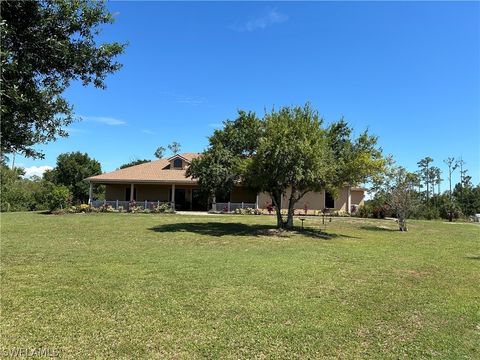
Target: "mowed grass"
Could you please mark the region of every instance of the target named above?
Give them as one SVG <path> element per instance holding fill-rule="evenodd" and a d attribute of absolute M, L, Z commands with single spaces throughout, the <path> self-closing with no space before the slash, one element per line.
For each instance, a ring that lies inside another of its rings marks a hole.
<path fill-rule="evenodd" d="M 8 213 L 1 216 L 1 345 L 2 349 L 21 348 L 60 348 L 62 358 L 233 358 L 379 358 L 384 359 L 413 358 L 480 359 L 480 227 L 476 225 L 412 221 L 408 233 L 397 232 L 393 221 L 335 218 L 326 228 L 332 239 L 325 239 L 298 232 L 284 236 L 266 235 L 265 230 L 274 226 L 274 216 L 199 216 L 128 214 L 91 214 L 58 216 L 33 213 Z M 305 225 L 318 228 L 320 219 L 308 218 Z"/>

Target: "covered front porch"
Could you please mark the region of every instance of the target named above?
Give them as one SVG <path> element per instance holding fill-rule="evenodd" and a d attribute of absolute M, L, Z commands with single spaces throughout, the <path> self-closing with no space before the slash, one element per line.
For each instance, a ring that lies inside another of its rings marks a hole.
<path fill-rule="evenodd" d="M 148 208 L 161 203 L 170 203 L 172 208 L 178 211 L 226 211 L 231 212 L 238 208 L 258 208 L 258 203 L 257 196 L 240 187 L 236 188 L 226 197 L 207 199 L 200 191 L 197 185 L 177 183 L 134 183 L 136 182 L 126 183 L 90 182 L 89 199 L 89 204 L 95 207 L 109 204 L 116 209 L 119 205 L 126 209 L 129 203 L 135 201 L 136 206 Z M 93 198 L 93 184 L 102 184 L 106 186 L 105 196 L 105 200 L 97 200 Z"/>

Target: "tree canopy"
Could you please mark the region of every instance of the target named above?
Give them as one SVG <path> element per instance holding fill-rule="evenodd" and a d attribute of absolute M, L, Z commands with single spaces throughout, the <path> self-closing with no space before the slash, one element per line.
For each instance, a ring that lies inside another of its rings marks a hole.
<path fill-rule="evenodd" d="M 29 157 L 44 157 L 41 152 L 32 147 L 36 144 L 54 140 L 59 136 L 68 136 L 64 128 L 74 120 L 73 108 L 62 95 L 64 91 L 74 79 L 80 81 L 85 85 L 91 84 L 99 88 L 105 88 L 105 80 L 107 75 L 120 69 L 121 65 L 113 59 L 124 51 L 125 45 L 118 42 L 98 44 L 95 39 L 100 32 L 100 25 L 114 22 L 113 16 L 107 9 L 104 2 L 85 0 L 43 0 L 39 1 L 1 1 L 1 19 L 0 23 L 1 43 L 1 130 L 2 136 L 1 153 L 12 153 L 17 152 Z"/>
<path fill-rule="evenodd" d="M 211 195 L 218 189 L 228 192 L 236 184 L 242 184 L 255 191 L 268 192 L 277 211 L 277 226 L 289 228 L 293 227 L 293 215 L 294 205 L 309 191 L 316 191 L 326 189 L 334 193 L 342 186 L 364 182 L 383 169 L 384 162 L 380 150 L 376 146 L 377 138 L 364 132 L 356 140 L 351 137 L 352 130 L 343 119 L 327 127 L 323 127 L 323 120 L 310 105 L 286 107 L 266 113 L 261 120 L 252 112 L 239 111 L 237 119 L 233 121 L 225 121 L 223 129 L 215 131 L 209 139 L 210 145 L 200 158 L 194 159 L 187 174 L 199 180 L 199 186 Z M 289 188 L 287 219 L 283 219 L 281 212 L 280 197 L 287 195 Z"/>
<path fill-rule="evenodd" d="M 84 179 L 91 176 L 101 174 L 101 166 L 98 161 L 89 157 L 88 154 L 79 152 L 73 152 L 69 153 L 65 153 L 58 156 L 56 166 L 55 168 L 45 173 L 44 178 L 49 181 L 58 185 L 64 185 L 69 189 L 73 197 L 73 201 L 85 203 L 88 201 L 89 185 Z"/>

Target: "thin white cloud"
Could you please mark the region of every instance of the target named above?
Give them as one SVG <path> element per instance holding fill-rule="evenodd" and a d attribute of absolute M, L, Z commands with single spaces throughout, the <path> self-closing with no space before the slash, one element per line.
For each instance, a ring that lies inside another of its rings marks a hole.
<path fill-rule="evenodd" d="M 95 116 L 80 116 L 81 120 L 96 122 L 111 126 L 127 125 L 126 121 L 119 119 L 111 117 Z"/>
<path fill-rule="evenodd" d="M 152 131 L 147 129 L 142 129 L 141 132 L 145 134 L 151 135 L 155 135 L 156 134 Z"/>
<path fill-rule="evenodd" d="M 245 22 L 240 24 L 234 25 L 231 28 L 236 31 L 241 32 L 252 32 L 258 30 L 262 30 L 272 25 L 282 23 L 288 21 L 288 16 L 279 12 L 275 9 L 270 9 L 266 14 L 258 17 L 252 18 Z"/>
<path fill-rule="evenodd" d="M 51 166 L 46 165 L 44 166 L 32 166 L 24 168 L 25 174 L 24 173 L 24 178 L 29 178 L 33 176 L 37 176 L 42 177 L 42 176 L 45 171 L 53 169 L 53 167 Z"/>

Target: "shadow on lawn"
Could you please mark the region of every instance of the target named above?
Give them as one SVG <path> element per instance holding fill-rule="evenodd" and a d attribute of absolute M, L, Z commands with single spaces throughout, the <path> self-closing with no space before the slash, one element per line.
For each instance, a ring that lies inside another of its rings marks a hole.
<path fill-rule="evenodd" d="M 204 235 L 217 236 L 233 235 L 242 236 L 257 236 L 261 235 L 263 231 L 267 231 L 272 226 L 264 225 L 248 225 L 240 223 L 232 223 L 212 222 L 202 223 L 175 223 L 156 226 L 149 229 L 158 232 L 166 233 L 175 232 L 191 232 Z"/>
<path fill-rule="evenodd" d="M 203 235 L 216 236 L 216 237 L 229 235 L 238 236 L 271 236 L 288 237 L 296 233 L 309 237 L 323 239 L 327 240 L 335 238 L 356 238 L 356 237 L 339 234 L 328 234 L 316 229 L 300 229 L 296 228 L 291 232 L 278 230 L 269 225 L 254 224 L 250 225 L 238 223 L 209 222 L 205 223 L 178 223 L 159 225 L 149 229 L 153 231 L 162 233 L 185 232 L 190 232 Z"/>
<path fill-rule="evenodd" d="M 365 226 L 360 226 L 360 229 L 364 230 L 375 231 L 380 231 L 393 232 L 397 232 L 400 230 L 396 229 L 393 229 L 382 227 L 370 225 L 363 225 Z"/>

